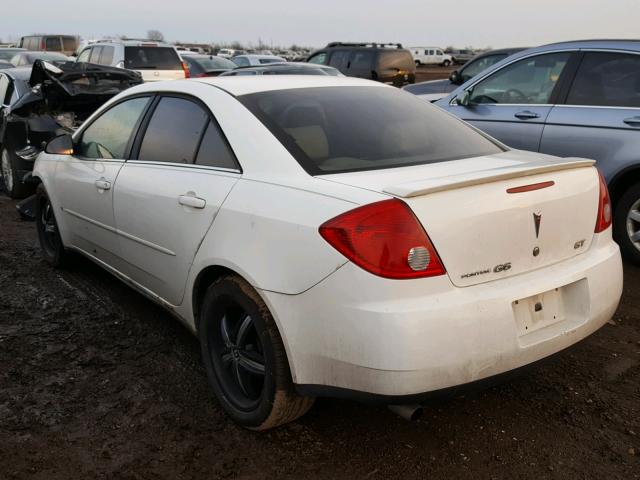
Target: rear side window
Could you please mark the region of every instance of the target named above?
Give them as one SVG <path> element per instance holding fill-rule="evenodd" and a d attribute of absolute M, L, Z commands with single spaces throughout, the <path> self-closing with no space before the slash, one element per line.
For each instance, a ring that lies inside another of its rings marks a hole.
<path fill-rule="evenodd" d="M 196 164 L 230 169 L 237 169 L 238 167 L 235 157 L 232 151 L 220 129 L 216 124 L 210 121 L 208 125 L 200 146 L 196 159 Z"/>
<path fill-rule="evenodd" d="M 125 46 L 125 68 L 132 69 L 172 70 L 182 70 L 182 65 L 177 53 L 173 48 L 167 47 L 135 46 Z"/>
<path fill-rule="evenodd" d="M 355 51 L 352 55 L 352 59 L 350 67 L 352 69 L 367 69 L 371 68 L 372 63 L 373 59 L 373 52 L 369 51 Z"/>
<path fill-rule="evenodd" d="M 593 52 L 585 54 L 569 93 L 566 103 L 573 105 L 611 106 L 616 107 L 640 107 L 640 56 L 620 53 L 610 53 Z"/>
<path fill-rule="evenodd" d="M 100 55 L 99 62 L 102 65 L 111 65 L 111 64 L 113 60 L 115 48 L 112 46 L 103 46 L 102 51 Z"/>
<path fill-rule="evenodd" d="M 147 97 L 140 97 L 123 102 L 109 109 L 94 121 L 83 133 L 78 148 L 78 154 L 83 157 L 97 159 L 124 159 L 125 151 L 137 123 L 149 100 Z"/>
<path fill-rule="evenodd" d="M 89 60 L 90 63 L 98 64 L 103 47 L 99 46 L 92 48 L 91 53 Z"/>
<path fill-rule="evenodd" d="M 48 51 L 60 51 L 62 50 L 61 41 L 59 37 L 46 37 L 45 44 L 45 49 Z"/>
<path fill-rule="evenodd" d="M 187 99 L 174 97 L 163 97 L 155 109 L 144 135 L 139 154 L 137 159 L 149 161 L 192 164 L 202 136 L 210 117 L 201 106 Z"/>
<path fill-rule="evenodd" d="M 308 173 L 316 175 L 434 163 L 502 152 L 502 148 L 478 132 L 427 102 L 417 100 L 413 95 L 393 88 L 381 87 L 326 87 L 322 88 L 304 88 L 263 92 L 239 96 L 239 100 L 266 126 Z"/>
<path fill-rule="evenodd" d="M 260 58 L 259 61 L 260 64 L 281 63 L 282 61 L 276 58 Z"/>

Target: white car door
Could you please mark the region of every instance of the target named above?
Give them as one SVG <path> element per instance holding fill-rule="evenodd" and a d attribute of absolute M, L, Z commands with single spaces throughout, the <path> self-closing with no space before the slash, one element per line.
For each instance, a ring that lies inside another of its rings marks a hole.
<path fill-rule="evenodd" d="M 170 304 L 177 305 L 181 303 L 188 273 L 197 250 L 224 200 L 240 176 L 240 169 L 235 157 L 215 119 L 205 106 L 195 100 L 182 96 L 163 95 L 157 98 L 153 110 L 143 126 L 144 131 L 134 146 L 135 159 L 126 162 L 119 175 L 115 190 L 114 207 L 122 254 L 128 265 L 128 276 L 140 285 Z"/>
<path fill-rule="evenodd" d="M 120 271 L 122 267 L 113 210 L 113 188 L 131 145 L 136 127 L 151 99 L 147 96 L 133 98 L 117 104 L 104 112 L 74 138 L 74 154 L 59 162 L 56 169 L 56 181 L 59 206 L 62 210 L 70 245 L 79 249 Z"/>

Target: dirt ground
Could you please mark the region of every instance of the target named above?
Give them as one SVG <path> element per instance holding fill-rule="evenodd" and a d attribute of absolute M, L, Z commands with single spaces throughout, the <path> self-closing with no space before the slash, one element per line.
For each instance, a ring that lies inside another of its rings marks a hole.
<path fill-rule="evenodd" d="M 422 65 L 416 68 L 416 77 L 415 81 L 416 83 L 424 81 L 441 79 L 448 78 L 451 72 L 461 67 L 460 65 L 453 65 L 448 67 L 444 67 L 435 65 Z"/>
<path fill-rule="evenodd" d="M 494 388 L 444 402 L 430 404 L 419 422 L 406 422 L 383 407 L 362 406 L 352 402 L 320 399 L 308 414 L 295 423 L 264 433 L 247 432 L 227 419 L 208 388 L 196 340 L 168 314 L 86 260 L 79 259 L 70 271 L 55 271 L 40 259 L 34 223 L 19 221 L 12 202 L 0 194 L 0 479 L 77 479 L 309 478 L 552 479 L 640 479 L 640 269 L 626 265 L 624 298 L 613 321 L 579 345 L 523 377 Z"/>

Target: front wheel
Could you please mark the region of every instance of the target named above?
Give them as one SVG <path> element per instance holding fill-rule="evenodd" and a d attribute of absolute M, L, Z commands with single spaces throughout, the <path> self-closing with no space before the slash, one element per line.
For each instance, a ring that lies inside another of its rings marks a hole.
<path fill-rule="evenodd" d="M 64 267 L 68 262 L 68 255 L 62 242 L 57 223 L 53 206 L 44 187 L 41 183 L 36 190 L 36 206 L 35 211 L 37 232 L 43 258 L 49 263 L 56 267 Z"/>
<path fill-rule="evenodd" d="M 416 60 L 415 62 L 415 66 L 418 67 L 420 67 L 421 63 L 419 60 Z"/>
<path fill-rule="evenodd" d="M 614 217 L 614 236 L 620 247 L 623 255 L 627 260 L 637 265 L 640 265 L 640 184 L 636 184 L 627 190 L 618 201 L 616 207 Z"/>
<path fill-rule="evenodd" d="M 27 197 L 33 191 L 31 187 L 23 183 L 18 173 L 18 158 L 14 151 L 5 147 L 0 154 L 0 171 L 3 181 L 5 189 L 9 197 L 13 199 L 18 199 Z"/>
<path fill-rule="evenodd" d="M 203 359 L 209 380 L 218 399 L 227 413 L 236 423 L 253 430 L 265 430 L 294 420 L 306 413 L 314 402 L 313 398 L 299 396 L 294 389 L 283 343 L 272 316 L 267 307 L 255 290 L 243 279 L 233 274 L 219 279 L 208 288 L 203 301 L 199 323 L 199 333 Z"/>

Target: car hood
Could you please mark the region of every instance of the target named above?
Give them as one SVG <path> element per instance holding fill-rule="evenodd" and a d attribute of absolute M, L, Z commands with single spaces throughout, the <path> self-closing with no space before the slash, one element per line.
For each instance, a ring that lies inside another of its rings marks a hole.
<path fill-rule="evenodd" d="M 142 83 L 142 78 L 137 72 L 116 68 L 86 63 L 66 62 L 54 63 L 37 60 L 32 68 L 28 84 L 32 89 L 11 106 L 11 112 L 22 114 L 35 107 L 45 106 L 45 110 L 67 109 L 73 111 L 79 109 L 83 111 L 94 110 L 111 98 L 127 88 Z"/>

